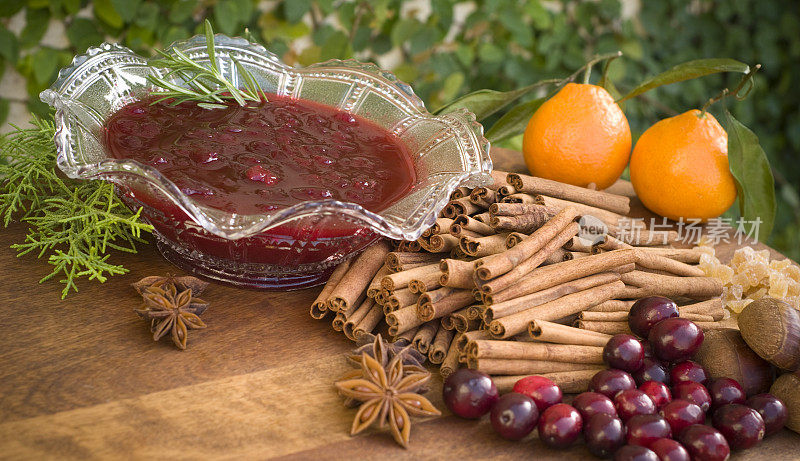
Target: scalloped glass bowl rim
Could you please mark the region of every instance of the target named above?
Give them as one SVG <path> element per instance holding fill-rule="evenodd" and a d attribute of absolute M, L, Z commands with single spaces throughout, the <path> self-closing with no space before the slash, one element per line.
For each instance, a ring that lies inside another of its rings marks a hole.
<path fill-rule="evenodd" d="M 90 47 L 87 52 L 74 58 L 70 66 L 61 69 L 54 84 L 40 94 L 40 99 L 55 108 L 57 165 L 69 178 L 106 180 L 122 184 L 126 183 L 120 176 L 132 176 L 145 180 L 176 203 L 184 212 L 209 232 L 227 239 L 234 240 L 255 235 L 275 227 L 309 216 L 335 216 L 344 220 L 365 225 L 384 236 L 397 239 L 416 240 L 426 228 L 432 226 L 441 209 L 446 205 L 446 200 L 439 200 L 409 229 L 390 223 L 377 212 L 372 212 L 355 203 L 330 199 L 314 201 L 305 201 L 269 214 L 242 214 L 232 213 L 198 204 L 155 168 L 130 159 L 107 158 L 95 163 L 85 163 L 76 158 L 75 154 L 67 151 L 69 146 L 67 129 L 68 105 L 70 98 L 62 96 L 56 89 L 89 59 L 101 53 L 120 52 L 146 60 L 126 47 L 111 43 L 104 43 L 97 47 Z M 233 38 L 216 33 L 214 43 L 225 46 L 239 46 L 262 55 L 276 64 L 286 72 L 307 73 L 311 70 L 318 72 L 326 67 L 358 70 L 386 84 L 400 87 L 418 116 L 431 119 L 446 117 L 461 123 L 465 129 L 473 131 L 477 138 L 476 147 L 480 150 L 479 171 L 465 171 L 449 180 L 444 187 L 447 197 L 462 184 L 479 185 L 488 181 L 492 163 L 488 155 L 489 143 L 483 136 L 483 127 L 477 122 L 474 114 L 463 108 L 440 117 L 429 113 L 409 85 L 373 64 L 353 60 L 330 60 L 314 64 L 305 68 L 294 68 L 285 64 L 275 55 L 262 46 L 238 37 Z M 201 44 L 205 46 L 205 37 L 198 35 L 186 40 L 176 41 L 167 48 L 167 52 L 175 47 L 182 50 Z"/>

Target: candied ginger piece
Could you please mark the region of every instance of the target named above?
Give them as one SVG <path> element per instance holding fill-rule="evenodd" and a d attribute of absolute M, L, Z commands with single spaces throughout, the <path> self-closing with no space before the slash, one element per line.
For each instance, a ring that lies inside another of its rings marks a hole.
<path fill-rule="evenodd" d="M 713 257 L 714 255 L 715 257 L 715 251 L 714 247 L 705 245 L 700 245 L 695 247 L 695 248 L 703 253 Z"/>
<path fill-rule="evenodd" d="M 705 253 L 700 256 L 699 264 L 699 268 L 705 272 L 708 276 L 713 270 L 714 266 L 717 266 L 721 264 L 719 260 L 715 256 Z"/>
<path fill-rule="evenodd" d="M 735 273 L 731 280 L 731 282 L 734 286 L 738 286 L 742 288 L 749 288 L 751 285 L 748 276 L 744 273 Z"/>
<path fill-rule="evenodd" d="M 750 303 L 754 301 L 750 299 L 743 299 L 741 300 L 733 300 L 726 302 L 726 306 L 732 311 L 737 314 L 742 312 L 741 311 Z"/>
<path fill-rule="evenodd" d="M 742 298 L 744 291 L 742 285 L 736 284 L 731 284 L 723 287 L 722 297 L 724 301 L 743 299 Z"/>
<path fill-rule="evenodd" d="M 798 282 L 792 279 L 787 279 L 788 283 L 788 287 L 787 292 L 789 297 L 796 297 L 800 296 L 800 282 Z"/>
<path fill-rule="evenodd" d="M 746 246 L 735 251 L 732 260 L 732 265 L 737 266 L 746 261 L 750 261 L 754 259 L 755 253 L 752 247 Z"/>
<path fill-rule="evenodd" d="M 729 283 L 732 279 L 734 275 L 734 270 L 730 266 L 724 265 L 718 265 L 713 267 L 710 275 L 725 284 Z"/>
<path fill-rule="evenodd" d="M 800 267 L 794 264 L 790 264 L 784 271 L 788 277 L 798 282 L 800 282 Z"/>
<path fill-rule="evenodd" d="M 791 264 L 791 260 L 787 258 L 786 259 L 778 260 L 774 260 L 770 261 L 769 265 L 770 269 L 777 271 L 782 271 L 788 268 Z"/>
<path fill-rule="evenodd" d="M 768 289 L 765 287 L 760 287 L 760 288 L 750 291 L 748 291 L 748 293 L 746 297 L 748 299 L 757 300 L 762 298 L 767 295 Z"/>
<path fill-rule="evenodd" d="M 786 297 L 788 292 L 788 287 L 789 283 L 788 280 L 783 279 L 771 284 L 768 291 L 769 296 L 771 296 L 775 298 L 782 299 Z"/>
<path fill-rule="evenodd" d="M 769 250 L 765 249 L 755 252 L 755 259 L 764 263 L 767 264 L 770 262 L 770 254 Z"/>

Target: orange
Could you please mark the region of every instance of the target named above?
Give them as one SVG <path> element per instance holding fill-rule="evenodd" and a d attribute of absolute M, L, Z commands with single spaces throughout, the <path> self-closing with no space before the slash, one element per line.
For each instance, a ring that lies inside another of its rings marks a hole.
<path fill-rule="evenodd" d="M 523 142 L 524 159 L 532 175 L 584 187 L 594 183 L 599 190 L 609 187 L 619 178 L 629 161 L 631 145 L 631 134 L 627 119 L 606 89 L 595 85 L 569 83 L 550 99 L 541 105 L 531 118 L 524 133 Z"/>
<path fill-rule="evenodd" d="M 737 194 L 734 178 L 730 172 L 727 151 L 727 134 L 714 117 L 708 113 L 703 114 L 698 110 L 691 110 L 682 114 L 659 121 L 646 130 L 638 140 L 631 157 L 630 168 L 631 181 L 639 198 L 648 209 L 660 215 L 674 220 L 685 219 L 700 219 L 704 221 L 722 215 L 733 203 Z"/>

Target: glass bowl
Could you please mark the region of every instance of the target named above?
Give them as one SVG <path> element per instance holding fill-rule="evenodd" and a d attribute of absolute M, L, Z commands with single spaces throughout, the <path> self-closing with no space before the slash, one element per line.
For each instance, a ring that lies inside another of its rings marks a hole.
<path fill-rule="evenodd" d="M 145 76 L 160 70 L 148 67 L 148 60 L 119 45 L 106 43 L 75 58 L 70 66 L 61 70 L 55 83 L 39 97 L 55 108 L 57 164 L 68 177 L 112 181 L 125 202 L 133 209 L 143 208 L 142 217 L 152 224 L 159 251 L 175 265 L 202 276 L 240 286 L 277 289 L 303 288 L 324 282 L 334 266 L 358 252 L 381 236 L 412 241 L 433 223 L 453 190 L 460 185 L 477 186 L 487 182 L 492 165 L 482 127 L 466 109 L 433 117 L 409 86 L 376 66 L 352 60 L 332 60 L 301 69 L 289 67 L 262 46 L 240 38 L 215 35 L 217 65 L 234 84 L 240 84 L 233 57 L 251 73 L 266 92 L 320 102 L 369 119 L 396 135 L 411 151 L 417 180 L 408 193 L 381 211 L 371 212 L 354 203 L 332 200 L 308 201 L 268 214 L 239 214 L 208 207 L 193 200 L 154 168 L 130 159 L 111 158 L 104 147 L 102 132 L 104 121 L 117 110 L 153 90 Z M 173 43 L 167 51 L 178 49 L 197 62 L 208 62 L 204 36 Z"/>

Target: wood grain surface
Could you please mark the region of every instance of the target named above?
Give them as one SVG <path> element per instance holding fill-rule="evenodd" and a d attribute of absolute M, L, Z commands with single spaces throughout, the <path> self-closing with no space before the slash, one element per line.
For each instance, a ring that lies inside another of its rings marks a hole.
<path fill-rule="evenodd" d="M 350 369 L 341 355 L 354 346 L 342 334 L 333 332 L 328 321 L 311 320 L 307 310 L 320 288 L 291 292 L 250 291 L 212 284 L 202 296 L 212 304 L 203 317 L 209 328 L 190 332 L 187 351 L 179 351 L 167 340 L 153 342 L 147 324 L 133 312 L 140 299 L 129 284 L 147 275 L 181 273 L 160 257 L 152 245 L 143 246 L 138 255 L 114 254 L 113 259 L 131 270 L 128 275 L 109 278 L 105 285 L 81 280 L 79 290 L 60 302 L 60 284 L 36 282 L 50 270 L 46 262 L 30 257 L 17 258 L 8 245 L 23 240 L 24 228 L 15 224 L 0 232 L 0 459 L 27 459 L 166 458 L 177 459 L 218 458 L 259 459 L 284 456 L 293 459 L 433 459 L 480 458 L 516 459 L 533 456 L 542 459 L 593 459 L 581 444 L 563 452 L 547 449 L 533 436 L 521 442 L 507 442 L 494 435 L 487 420 L 465 421 L 448 414 L 442 403 L 438 373 L 428 396 L 446 415 L 414 423 L 410 450 L 397 447 L 389 434 L 374 430 L 353 438 L 348 435 L 354 411 L 344 407 L 332 384 L 337 377 Z M 798 459 L 800 435 L 785 430 L 752 449 L 733 455 L 738 459 Z M 516 152 L 494 149 L 497 168 L 516 169 L 523 167 Z M 722 260 L 729 259 L 735 247 L 731 242 L 717 248 Z"/>

